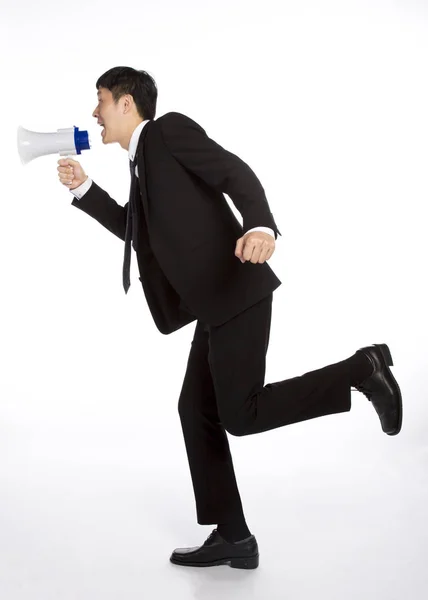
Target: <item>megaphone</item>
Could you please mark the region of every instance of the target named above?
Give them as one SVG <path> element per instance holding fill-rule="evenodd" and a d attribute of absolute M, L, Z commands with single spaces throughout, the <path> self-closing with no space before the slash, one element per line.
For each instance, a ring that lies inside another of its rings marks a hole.
<path fill-rule="evenodd" d="M 75 126 L 68 128 L 58 129 L 57 132 L 47 133 L 42 133 L 31 131 L 19 126 L 17 132 L 17 137 L 18 151 L 22 164 L 26 164 L 35 158 L 40 156 L 58 153 L 62 156 L 80 154 L 82 150 L 86 150 L 91 148 L 89 136 L 87 131 L 79 131 L 79 128 Z"/>

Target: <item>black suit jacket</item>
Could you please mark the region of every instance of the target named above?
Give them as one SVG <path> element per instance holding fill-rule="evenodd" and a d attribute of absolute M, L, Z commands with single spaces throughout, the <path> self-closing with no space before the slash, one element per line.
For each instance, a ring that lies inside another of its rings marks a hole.
<path fill-rule="evenodd" d="M 274 230 L 276 239 L 279 232 L 268 204 L 263 187 L 251 168 L 243 161 L 208 137 L 203 128 L 182 113 L 170 112 L 155 120 L 149 121 L 142 130 L 137 147 L 138 183 L 135 187 L 137 196 L 138 237 L 133 243 L 137 258 L 141 281 L 148 305 L 156 325 L 161 333 L 168 334 L 197 319 L 217 327 L 268 295 L 282 283 L 266 262 L 261 264 L 243 263 L 235 256 L 236 241 L 250 228 L 266 225 Z M 94 182 L 81 199 L 73 199 L 72 204 L 88 214 L 121 239 L 125 240 L 126 219 L 129 202 L 122 207 Z M 244 219 L 242 227 L 224 197 L 227 193 Z"/>

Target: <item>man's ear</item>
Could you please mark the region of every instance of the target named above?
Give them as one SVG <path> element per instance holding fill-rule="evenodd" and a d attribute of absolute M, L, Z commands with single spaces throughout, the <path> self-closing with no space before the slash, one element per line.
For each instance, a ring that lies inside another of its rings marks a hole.
<path fill-rule="evenodd" d="M 130 112 L 132 108 L 133 100 L 132 95 L 128 94 L 125 94 L 123 97 L 123 104 L 124 112 Z"/>

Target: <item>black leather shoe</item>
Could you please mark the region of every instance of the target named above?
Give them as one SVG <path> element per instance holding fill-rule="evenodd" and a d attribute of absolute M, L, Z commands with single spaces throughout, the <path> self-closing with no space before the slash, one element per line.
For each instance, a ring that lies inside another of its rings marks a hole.
<path fill-rule="evenodd" d="M 230 543 L 224 540 L 215 528 L 201 547 L 179 548 L 174 550 L 170 558 L 171 562 L 177 565 L 203 567 L 222 565 L 228 565 L 234 568 L 249 569 L 257 568 L 259 564 L 259 558 L 258 545 L 255 536 L 253 535 L 241 541 Z"/>
<path fill-rule="evenodd" d="M 365 394 L 369 401 L 371 401 L 379 417 L 383 431 L 389 435 L 395 435 L 399 433 L 402 425 L 402 399 L 399 386 L 388 366 L 393 366 L 392 357 L 389 348 L 386 344 L 374 344 L 374 345 L 362 348 L 357 351 L 365 354 L 373 365 L 373 373 L 361 383 L 354 386 L 357 390 Z"/>

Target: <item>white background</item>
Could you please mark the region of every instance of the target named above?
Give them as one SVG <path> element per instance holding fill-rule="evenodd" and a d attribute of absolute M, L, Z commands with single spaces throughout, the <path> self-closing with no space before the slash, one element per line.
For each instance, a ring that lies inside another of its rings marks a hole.
<path fill-rule="evenodd" d="M 139 598 L 297 600 L 393 600 L 426 598 L 428 537 L 427 352 L 427 308 L 428 12 L 425 3 L 412 0 L 281 1 L 217 0 L 213 2 L 55 2 L 4 2 L 0 11 L 1 91 L 1 210 L 0 597 L 9 600 L 133 600 Z M 248 163 L 262 182 L 281 235 L 269 263 L 283 283 L 274 295 L 271 337 L 267 360 L 266 383 L 279 381 L 348 357 L 363 345 L 389 343 L 405 407 L 402 433 L 395 438 L 383 434 L 376 412 L 363 395 L 353 391 L 352 412 L 309 421 L 257 435 L 229 439 L 248 525 L 260 544 L 260 568 L 252 572 L 228 568 L 190 569 L 169 564 L 174 547 L 200 545 L 214 526 L 198 526 L 177 404 L 196 322 L 167 337 L 158 332 L 147 307 L 133 252 L 130 291 L 125 296 L 122 283 L 123 242 L 71 204 L 72 194 L 57 180 L 57 155 L 40 157 L 23 167 L 17 154 L 16 127 L 47 133 L 75 125 L 90 132 L 93 147 L 78 157 L 86 172 L 122 206 L 129 198 L 128 154 L 118 144 L 102 146 L 100 129 L 91 115 L 97 103 L 95 82 L 102 73 L 119 64 L 149 71 L 159 88 L 156 118 L 170 111 L 182 112 L 201 124 L 210 137 Z"/>

